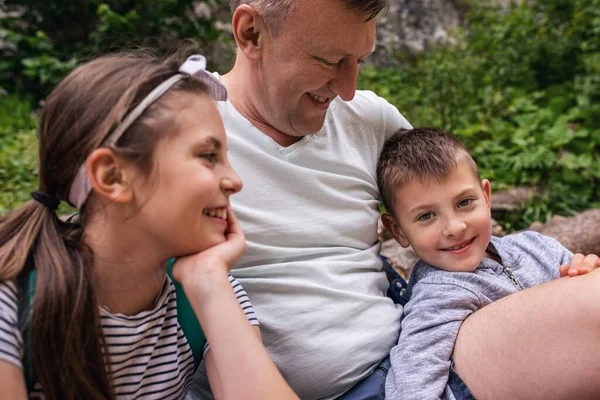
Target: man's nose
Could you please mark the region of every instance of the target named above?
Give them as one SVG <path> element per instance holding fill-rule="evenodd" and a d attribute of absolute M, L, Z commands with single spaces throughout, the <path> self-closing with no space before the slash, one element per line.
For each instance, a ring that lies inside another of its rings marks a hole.
<path fill-rule="evenodd" d="M 359 70 L 359 66 L 357 63 L 347 62 L 337 68 L 335 77 L 331 80 L 330 85 L 331 90 L 343 100 L 348 102 L 354 98 L 356 90 L 356 84 Z"/>

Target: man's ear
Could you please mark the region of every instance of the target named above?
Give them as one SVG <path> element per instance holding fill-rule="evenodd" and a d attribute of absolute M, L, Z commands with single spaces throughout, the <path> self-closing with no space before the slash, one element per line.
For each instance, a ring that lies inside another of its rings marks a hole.
<path fill-rule="evenodd" d="M 126 168 L 122 160 L 116 156 L 114 152 L 106 148 L 100 148 L 93 151 L 87 159 L 86 164 L 89 179 L 95 193 L 102 198 L 119 203 L 125 203 L 130 202 L 133 198 L 133 190 L 131 186 L 131 179 L 133 174 L 132 167 Z"/>
<path fill-rule="evenodd" d="M 483 179 L 481 183 L 482 188 L 488 207 L 491 211 L 491 185 L 488 179 Z"/>
<path fill-rule="evenodd" d="M 263 38 L 267 31 L 264 21 L 256 9 L 248 4 L 243 4 L 236 9 L 233 16 L 232 23 L 233 32 L 238 49 L 244 53 L 249 60 L 255 62 L 260 60 Z"/>
<path fill-rule="evenodd" d="M 408 241 L 402 232 L 400 227 L 393 216 L 389 214 L 384 214 L 380 217 L 382 218 L 382 223 L 400 245 L 405 248 L 410 245 Z"/>

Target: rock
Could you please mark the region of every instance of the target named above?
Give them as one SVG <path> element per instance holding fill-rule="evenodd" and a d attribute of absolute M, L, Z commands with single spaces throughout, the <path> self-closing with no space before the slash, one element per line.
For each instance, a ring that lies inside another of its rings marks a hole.
<path fill-rule="evenodd" d="M 531 225 L 529 229 L 557 239 L 560 243 L 574 253 L 593 254 L 600 254 L 600 209 L 591 209 L 583 212 L 573 217 L 555 216 L 551 218 L 548 222 L 544 224 L 536 222 Z"/>
<path fill-rule="evenodd" d="M 448 39 L 448 30 L 460 25 L 463 13 L 453 1 L 443 0 L 397 0 L 391 2 L 388 13 L 380 18 L 378 22 L 377 41 L 377 49 L 371 60 L 374 64 L 381 66 L 388 66 L 395 55 L 399 52 L 413 54 L 423 52 L 429 44 L 435 44 L 446 43 Z"/>
<path fill-rule="evenodd" d="M 496 219 L 502 219 L 508 213 L 521 210 L 525 207 L 526 203 L 532 199 L 538 197 L 543 193 L 543 189 L 541 187 L 521 186 L 502 191 L 492 192 L 491 199 L 492 203 L 491 207 L 492 211 L 492 217 Z"/>
<path fill-rule="evenodd" d="M 393 239 L 387 240 L 382 243 L 382 247 L 381 254 L 388 258 L 391 264 L 402 277 L 407 281 L 415 264 L 419 258 L 414 252 L 411 247 L 404 248 Z"/>
<path fill-rule="evenodd" d="M 491 221 L 492 225 L 492 233 L 494 236 L 501 237 L 505 236 L 506 234 L 503 229 L 501 225 L 494 219 L 492 217 Z"/>

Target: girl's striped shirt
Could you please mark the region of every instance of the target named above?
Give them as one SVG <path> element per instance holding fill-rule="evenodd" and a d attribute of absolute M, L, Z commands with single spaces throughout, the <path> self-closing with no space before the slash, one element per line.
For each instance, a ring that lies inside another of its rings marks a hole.
<path fill-rule="evenodd" d="M 100 307 L 101 323 L 109 355 L 109 363 L 112 374 L 114 389 L 118 399 L 183 399 L 189 389 L 194 372 L 194 361 L 190 347 L 177 321 L 176 292 L 171 280 L 167 278 L 155 305 L 154 309 L 131 316 L 110 312 L 106 307 Z M 23 339 L 19 330 L 17 289 L 14 281 L 0 282 L 0 360 L 4 360 L 22 368 L 24 354 Z M 233 277 L 229 276 L 229 280 L 239 302 L 251 325 L 259 325 L 252 306 L 244 289 Z M 32 399 L 45 399 L 41 386 L 38 381 L 29 396 Z"/>

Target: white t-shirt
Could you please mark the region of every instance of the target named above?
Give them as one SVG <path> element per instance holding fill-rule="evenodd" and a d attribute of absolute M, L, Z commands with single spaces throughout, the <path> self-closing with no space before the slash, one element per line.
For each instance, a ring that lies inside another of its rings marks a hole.
<path fill-rule="evenodd" d="M 377 230 L 379 194 L 376 182 L 376 164 L 385 139 L 400 127 L 411 128 L 405 118 L 385 100 L 368 91 L 357 91 L 353 101 L 345 102 L 338 98 L 331 103 L 323 128 L 316 134 L 306 136 L 290 147 L 282 147 L 251 124 L 228 102 L 218 102 L 228 136 L 229 157 L 233 166 L 244 182 L 244 190 L 232 197 L 232 206 L 241 222 L 248 242 L 247 251 L 231 274 L 246 288 L 255 308 L 266 347 L 287 381 L 302 399 L 337 397 L 371 372 L 397 342 L 402 309 L 385 296 L 388 285 L 379 256 L 380 244 L 377 240 Z"/>

